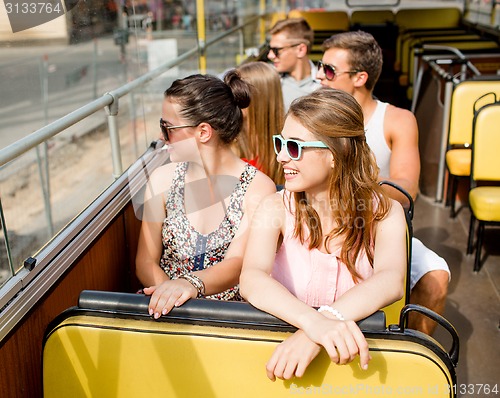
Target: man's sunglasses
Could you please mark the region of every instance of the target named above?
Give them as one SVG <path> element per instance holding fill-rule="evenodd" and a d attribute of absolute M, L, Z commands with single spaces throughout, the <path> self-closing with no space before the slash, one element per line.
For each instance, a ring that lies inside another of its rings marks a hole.
<path fill-rule="evenodd" d="M 304 43 L 299 43 L 291 45 L 282 47 L 269 47 L 269 51 L 272 51 L 274 55 L 278 58 L 280 57 L 280 51 L 290 48 L 295 47 Z"/>
<path fill-rule="evenodd" d="M 359 70 L 343 71 L 336 71 L 336 68 L 332 65 L 321 62 L 323 61 L 318 61 L 317 66 L 318 72 L 322 69 L 327 80 L 332 81 L 338 76 L 344 73 L 355 73 L 360 72 Z"/>
<path fill-rule="evenodd" d="M 315 141 L 305 142 L 299 141 L 292 139 L 285 139 L 280 135 L 273 135 L 273 142 L 274 148 L 276 155 L 280 155 L 279 154 L 285 144 L 286 151 L 291 160 L 300 160 L 302 153 L 302 148 L 328 148 L 327 145 L 320 141 Z"/>
<path fill-rule="evenodd" d="M 160 119 L 160 127 L 163 137 L 164 140 L 167 141 L 169 140 L 169 131 L 174 129 L 191 127 L 195 127 L 197 126 L 191 125 L 184 125 L 172 126 L 168 126 L 168 125 L 167 121 L 166 121 L 161 118 Z"/>

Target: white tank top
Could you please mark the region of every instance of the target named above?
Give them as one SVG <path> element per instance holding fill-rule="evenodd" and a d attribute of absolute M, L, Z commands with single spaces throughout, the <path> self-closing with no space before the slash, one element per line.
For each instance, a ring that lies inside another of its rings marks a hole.
<path fill-rule="evenodd" d="M 375 156 L 379 171 L 381 177 L 388 178 L 390 175 L 390 164 L 391 150 L 387 144 L 384 133 L 384 121 L 386 109 L 388 104 L 377 100 L 377 106 L 369 121 L 365 126 L 366 139 L 368 144 Z"/>

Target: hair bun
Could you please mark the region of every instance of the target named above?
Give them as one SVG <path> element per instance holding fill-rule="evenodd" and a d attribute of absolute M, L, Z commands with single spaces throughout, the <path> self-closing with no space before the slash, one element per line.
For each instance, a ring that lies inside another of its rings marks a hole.
<path fill-rule="evenodd" d="M 239 73 L 236 69 L 232 69 L 226 73 L 224 77 L 224 81 L 229 87 L 232 93 L 235 100 L 236 105 L 241 109 L 247 108 L 250 104 L 251 99 L 250 88 L 248 84 L 241 77 Z"/>

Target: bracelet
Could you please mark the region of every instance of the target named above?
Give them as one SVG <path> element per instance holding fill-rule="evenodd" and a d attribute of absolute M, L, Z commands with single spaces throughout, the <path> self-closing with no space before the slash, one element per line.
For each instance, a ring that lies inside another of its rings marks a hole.
<path fill-rule="evenodd" d="M 190 283 L 196 289 L 198 293 L 197 297 L 201 297 L 205 296 L 205 286 L 203 281 L 198 277 L 192 273 L 186 273 L 178 276 L 178 278 L 180 278 L 184 279 Z"/>
<path fill-rule="evenodd" d="M 345 319 L 341 313 L 337 310 L 328 305 L 323 305 L 319 307 L 318 310 L 319 313 L 324 312 L 328 312 L 335 316 L 338 320 L 344 321 Z"/>

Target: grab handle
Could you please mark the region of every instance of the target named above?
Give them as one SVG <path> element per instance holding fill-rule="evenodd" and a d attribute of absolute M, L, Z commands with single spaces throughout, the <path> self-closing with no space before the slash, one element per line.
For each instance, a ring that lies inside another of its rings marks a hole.
<path fill-rule="evenodd" d="M 409 313 L 413 312 L 417 312 L 431 319 L 447 330 L 450 334 L 452 338 L 452 345 L 448 354 L 454 366 L 456 367 L 458 362 L 459 352 L 459 337 L 457 332 L 454 326 L 446 319 L 440 315 L 429 309 L 425 307 L 419 305 L 413 304 L 408 304 L 401 310 L 399 324 L 399 328 L 401 332 L 404 332 L 406 323 Z"/>

